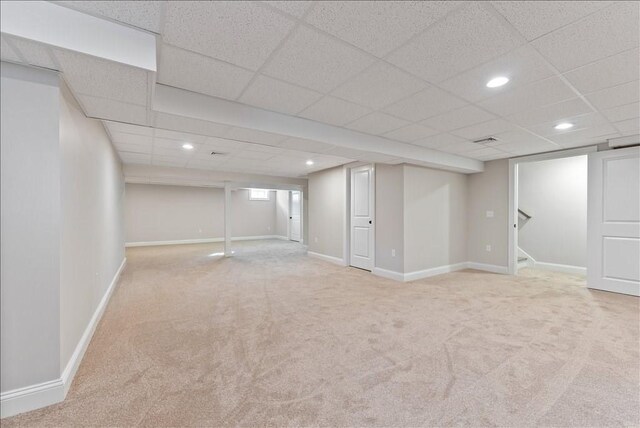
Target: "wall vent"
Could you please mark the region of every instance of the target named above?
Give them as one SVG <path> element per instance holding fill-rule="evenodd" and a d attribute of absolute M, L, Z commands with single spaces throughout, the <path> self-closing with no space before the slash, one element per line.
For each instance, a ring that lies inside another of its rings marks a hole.
<path fill-rule="evenodd" d="M 222 156 L 227 155 L 227 153 L 212 151 L 210 154 L 214 156 Z"/>

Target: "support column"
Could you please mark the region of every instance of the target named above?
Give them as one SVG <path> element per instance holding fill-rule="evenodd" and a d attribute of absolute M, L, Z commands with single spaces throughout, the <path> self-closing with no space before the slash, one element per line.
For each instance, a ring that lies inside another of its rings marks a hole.
<path fill-rule="evenodd" d="M 229 182 L 225 182 L 224 185 L 224 256 L 229 257 L 232 255 L 231 242 L 231 185 Z"/>

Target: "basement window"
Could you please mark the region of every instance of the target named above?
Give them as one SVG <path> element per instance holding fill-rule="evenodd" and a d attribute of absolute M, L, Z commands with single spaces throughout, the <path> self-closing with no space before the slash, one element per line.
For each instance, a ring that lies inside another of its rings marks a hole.
<path fill-rule="evenodd" d="M 265 201 L 269 200 L 269 190 L 265 189 L 250 189 L 249 199 L 252 200 L 256 200 Z"/>

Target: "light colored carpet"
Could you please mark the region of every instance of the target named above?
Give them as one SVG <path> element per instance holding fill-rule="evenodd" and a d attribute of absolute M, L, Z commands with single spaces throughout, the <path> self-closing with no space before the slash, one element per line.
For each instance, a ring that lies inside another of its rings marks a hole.
<path fill-rule="evenodd" d="M 525 270 L 520 278 L 465 270 L 403 285 L 359 270 L 335 266 L 306 256 L 300 245 L 283 241 L 239 242 L 236 256 L 227 260 L 210 254 L 222 251 L 219 244 L 137 248 L 127 250 L 128 264 L 64 403 L 1 421 L 3 426 L 391 426 L 639 426 L 639 300 L 633 297 L 586 290 L 580 277 Z"/>

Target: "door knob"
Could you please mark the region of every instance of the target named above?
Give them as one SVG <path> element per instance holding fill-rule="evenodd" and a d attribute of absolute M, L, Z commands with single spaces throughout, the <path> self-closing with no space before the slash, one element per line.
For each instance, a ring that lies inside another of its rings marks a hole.
<path fill-rule="evenodd" d="M 369 224 L 372 224 L 372 222 L 373 221 L 369 220 Z"/>

